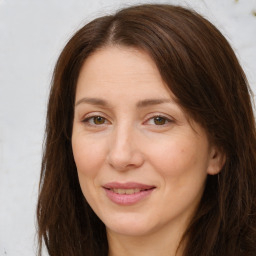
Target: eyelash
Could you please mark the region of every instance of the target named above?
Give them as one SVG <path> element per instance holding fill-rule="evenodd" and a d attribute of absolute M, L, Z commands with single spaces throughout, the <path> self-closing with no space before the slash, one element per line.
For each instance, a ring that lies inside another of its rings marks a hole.
<path fill-rule="evenodd" d="M 154 124 L 149 124 L 151 125 L 160 126 L 164 126 L 168 124 L 169 123 L 173 122 L 174 121 L 169 118 L 165 116 L 161 115 L 156 115 L 154 116 L 153 116 L 146 120 L 146 122 L 150 122 L 148 121 L 153 120 Z M 160 119 L 162 119 L 160 120 L 165 122 L 162 124 L 156 124 L 155 122 L 157 118 Z"/>
<path fill-rule="evenodd" d="M 110 123 L 106 118 L 100 115 L 94 115 L 92 116 L 86 117 L 86 118 L 82 120 L 82 122 L 88 125 L 93 126 L 102 126 Z M 149 123 L 150 120 L 154 120 L 152 121 L 155 122 L 148 125 L 157 126 L 165 126 L 169 123 L 172 123 L 173 121 L 173 120 L 165 116 L 161 115 L 154 115 L 146 120 L 143 124 Z M 101 119 L 97 121 L 103 121 L 103 123 L 97 124 L 95 122 L 96 118 L 97 118 Z M 164 121 L 164 123 L 158 124 L 155 123 L 157 118 L 161 120 L 157 120 L 159 121 Z M 92 121 L 93 123 L 89 122 Z"/>
<path fill-rule="evenodd" d="M 107 118 L 106 120 L 106 118 L 101 116 L 102 115 L 95 115 L 87 117 L 86 118 L 82 120 L 82 122 L 87 124 L 91 126 L 101 126 L 106 124 Z M 104 123 L 100 124 L 96 124 L 95 122 L 93 124 L 89 122 L 91 121 L 89 120 L 95 121 L 96 119 L 96 118 L 100 118 L 104 120 Z M 109 122 L 107 122 L 107 123 L 111 123 Z"/>

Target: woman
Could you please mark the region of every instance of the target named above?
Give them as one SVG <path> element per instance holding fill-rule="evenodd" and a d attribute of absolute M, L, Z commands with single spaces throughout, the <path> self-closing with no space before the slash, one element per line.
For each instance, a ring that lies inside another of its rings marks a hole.
<path fill-rule="evenodd" d="M 228 42 L 214 26 L 195 12 L 179 7 L 168 5 L 142 5 L 124 9 L 112 16 L 101 17 L 84 26 L 69 41 L 60 56 L 55 68 L 48 106 L 45 148 L 42 165 L 38 210 L 39 256 L 43 239 L 50 255 L 111 255 L 181 255 L 185 256 L 214 255 L 219 256 L 256 255 L 256 188 L 255 123 L 250 97 L 250 90 L 243 71 Z"/>

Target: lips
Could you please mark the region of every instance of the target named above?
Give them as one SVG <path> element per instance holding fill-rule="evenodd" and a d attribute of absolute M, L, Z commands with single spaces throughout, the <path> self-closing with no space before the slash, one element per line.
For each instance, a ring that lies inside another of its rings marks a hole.
<path fill-rule="evenodd" d="M 127 183 L 123 183 L 111 182 L 113 183 L 108 183 L 103 186 L 104 189 L 108 198 L 113 202 L 120 205 L 130 205 L 135 204 L 144 199 L 147 198 L 156 187 L 155 186 L 138 183 L 131 182 Z"/>

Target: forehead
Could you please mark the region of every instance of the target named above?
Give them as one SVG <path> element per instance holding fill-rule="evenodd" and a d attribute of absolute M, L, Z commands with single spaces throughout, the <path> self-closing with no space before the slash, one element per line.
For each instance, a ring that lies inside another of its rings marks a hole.
<path fill-rule="evenodd" d="M 162 96 L 171 95 L 171 91 L 163 81 L 157 67 L 148 54 L 138 49 L 118 46 L 111 46 L 100 49 L 87 58 L 80 71 L 77 86 L 77 90 L 76 95 L 88 93 L 116 93 L 124 91 L 129 92 L 130 95 L 134 95 L 144 92 L 144 94 L 158 94 L 160 98 Z"/>

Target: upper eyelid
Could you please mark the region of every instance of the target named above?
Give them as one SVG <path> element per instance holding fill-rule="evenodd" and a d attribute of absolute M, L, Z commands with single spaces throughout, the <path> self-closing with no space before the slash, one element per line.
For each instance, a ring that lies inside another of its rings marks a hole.
<path fill-rule="evenodd" d="M 160 127 L 161 126 L 165 126 L 169 124 L 167 123 L 173 123 L 173 120 L 164 116 L 157 115 L 159 116 L 154 116 L 150 118 L 149 118 L 144 122 L 142 123 L 145 124 L 151 120 L 157 117 L 161 117 L 161 118 L 166 119 L 164 120 L 168 122 L 162 125 L 155 125 Z"/>
<path fill-rule="evenodd" d="M 146 121 L 147 120 L 157 117 L 161 117 L 171 121 L 175 121 L 175 119 L 171 116 L 166 114 L 160 113 L 151 113 L 147 115 L 149 117 L 146 117 Z"/>
<path fill-rule="evenodd" d="M 91 112 L 89 113 L 88 113 L 82 116 L 81 119 L 82 121 L 86 119 L 89 119 L 90 118 L 99 116 L 104 118 L 109 121 L 110 117 L 109 119 L 109 116 L 101 112 Z"/>
<path fill-rule="evenodd" d="M 89 120 L 96 117 L 100 117 L 106 120 L 108 119 L 104 117 L 99 115 L 92 115 L 94 116 L 89 116 L 82 119 L 82 121 Z"/>

